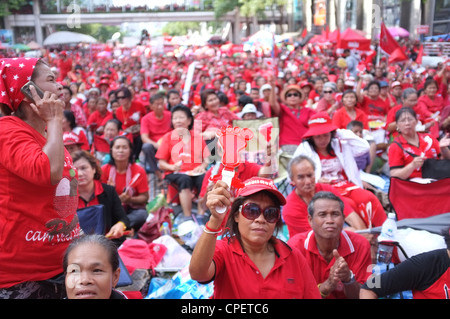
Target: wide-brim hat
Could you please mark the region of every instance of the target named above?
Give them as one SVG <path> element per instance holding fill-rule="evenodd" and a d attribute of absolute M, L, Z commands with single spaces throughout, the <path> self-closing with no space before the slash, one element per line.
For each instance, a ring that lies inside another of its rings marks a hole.
<path fill-rule="evenodd" d="M 273 181 L 274 180 L 258 177 L 253 177 L 243 182 L 244 186 L 237 191 L 237 197 L 242 196 L 249 196 L 257 193 L 261 191 L 268 191 L 275 195 L 279 200 L 281 205 L 286 205 L 286 200 L 282 193 L 278 191 L 278 190 Z"/>
<path fill-rule="evenodd" d="M 299 85 L 295 84 L 290 84 L 292 85 L 288 85 L 282 92 L 281 96 L 280 96 L 282 101 L 285 102 L 286 100 L 285 95 L 290 91 L 296 91 L 300 94 L 300 98 L 303 98 L 303 93 Z"/>
<path fill-rule="evenodd" d="M 309 138 L 309 137 L 323 134 L 328 133 L 334 131 L 339 128 L 334 124 L 333 124 L 331 119 L 328 113 L 326 112 L 320 112 L 311 116 L 308 122 L 309 127 L 307 131 L 304 135 L 303 138 Z"/>

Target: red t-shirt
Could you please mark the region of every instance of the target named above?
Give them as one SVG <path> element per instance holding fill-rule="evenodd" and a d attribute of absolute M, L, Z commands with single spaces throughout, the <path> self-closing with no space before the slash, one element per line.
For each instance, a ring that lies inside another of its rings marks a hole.
<path fill-rule="evenodd" d="M 162 119 L 158 119 L 155 115 L 153 111 L 144 116 L 141 121 L 141 129 L 140 134 L 148 134 L 150 139 L 156 142 L 160 140 L 164 135 L 171 130 L 171 111 L 164 111 Z"/>
<path fill-rule="evenodd" d="M 144 168 L 137 164 L 133 162 L 130 166 L 131 171 L 128 177 L 130 183 L 139 173 L 139 176 L 136 180 L 131 187 L 131 192 L 134 196 L 138 194 L 146 193 L 149 189 L 147 176 Z M 113 176 L 111 173 L 112 164 L 106 164 L 102 166 L 102 173 L 101 182 L 107 184 L 115 186 L 116 191 L 118 195 L 121 195 L 124 191 L 128 184 L 127 181 L 127 173 L 120 173 L 116 172 L 115 181 Z"/>
<path fill-rule="evenodd" d="M 243 250 L 238 240 L 234 240 L 228 244 L 228 238 L 217 241 L 213 259 L 216 267 L 214 282 L 214 299 L 221 299 L 321 299 L 320 294 L 313 276 L 303 255 L 295 249 L 292 249 L 283 242 L 277 239 L 274 248 L 277 256 L 274 265 L 267 276 L 263 278 L 259 270 L 249 257 Z"/>
<path fill-rule="evenodd" d="M 390 107 L 389 102 L 383 101 L 380 97 L 375 100 L 370 99 L 368 96 L 364 96 L 361 105 L 362 110 L 367 114 L 368 118 L 369 121 L 376 120 L 384 120 L 390 109 Z"/>
<path fill-rule="evenodd" d="M 304 135 L 308 129 L 308 121 L 311 116 L 316 112 L 309 108 L 303 107 L 299 110 L 294 110 L 283 104 L 280 104 L 280 113 L 279 117 L 280 125 L 280 145 L 299 145 L 302 141 Z"/>
<path fill-rule="evenodd" d="M 63 177 L 57 185 L 52 185 L 50 178 L 50 162 L 48 156 L 41 150 L 47 141 L 41 134 L 17 117 L 7 116 L 0 118 L 0 144 L 2 148 L 0 155 L 0 282 L 0 288 L 6 288 L 27 281 L 39 281 L 48 279 L 62 273 L 62 257 L 72 239 L 79 236 L 80 232 L 76 211 L 78 199 L 77 188 L 77 174 L 74 168 L 70 154 L 65 150 Z"/>
<path fill-rule="evenodd" d="M 400 146 L 393 142 L 389 148 L 388 157 L 389 165 L 390 169 L 397 168 L 402 168 L 414 160 L 412 156 L 406 152 L 407 151 L 418 156 L 425 154 L 426 158 L 439 158 L 441 152 L 438 140 L 431 135 L 426 133 L 417 133 L 419 137 L 419 147 L 410 144 L 405 140 L 403 136 L 399 135 L 396 141 L 400 143 L 403 147 L 405 151 L 403 151 Z M 413 171 L 409 178 L 419 177 L 420 179 L 422 176 L 422 172 L 421 168 L 417 168 L 417 169 Z"/>
<path fill-rule="evenodd" d="M 146 110 L 144 106 L 140 103 L 136 101 L 132 101 L 130 107 L 128 111 L 124 110 L 123 106 L 120 106 L 116 111 L 116 117 L 122 124 L 122 129 L 124 130 L 127 128 L 140 123 L 142 118 L 146 113 Z"/>
<path fill-rule="evenodd" d="M 338 250 L 339 255 L 343 257 L 359 283 L 364 284 L 371 274 L 371 249 L 369 241 L 364 237 L 358 234 L 347 231 L 341 231 Z M 334 257 L 328 265 L 320 253 L 316 243 L 315 234 L 313 230 L 298 234 L 288 240 L 289 245 L 300 250 L 304 255 L 313 273 L 317 283 L 322 283 L 327 280 L 330 274 L 330 270 L 335 261 Z M 339 282 L 337 289 L 330 294 L 326 299 L 345 299 L 344 288 L 343 284 Z"/>
<path fill-rule="evenodd" d="M 109 120 L 113 118 L 113 116 L 112 112 L 108 111 L 106 112 L 104 116 L 103 117 L 99 111 L 93 111 L 95 112 L 91 113 L 88 119 L 87 124 L 92 126 L 92 129 L 95 129 L 103 125 L 102 124 L 102 123 L 106 123 Z"/>
<path fill-rule="evenodd" d="M 285 222 L 288 228 L 289 233 L 289 237 L 292 237 L 298 233 L 300 233 L 311 230 L 311 227 L 308 221 L 307 205 L 297 194 L 294 189 L 286 198 L 287 203 L 283 206 L 282 215 Z M 344 203 L 344 215 L 347 216 L 354 211 L 350 204 L 346 198 L 341 196 L 339 192 L 333 187 L 329 185 L 325 184 L 317 183 L 315 187 L 315 193 L 322 191 L 327 191 L 331 192 L 340 198 Z"/>
<path fill-rule="evenodd" d="M 345 108 L 346 107 L 339 108 L 333 115 L 332 121 L 338 128 L 342 129 L 346 129 L 348 124 L 352 121 Z M 357 108 L 355 108 L 356 114 L 356 116 L 354 120 L 361 121 L 363 124 L 363 128 L 368 130 L 369 128 L 368 122 L 368 118 L 367 114 L 363 111 Z"/>
<path fill-rule="evenodd" d="M 180 172 L 187 172 L 192 170 L 202 164 L 204 158 L 208 157 L 210 153 L 205 142 L 200 134 L 194 134 L 194 130 L 190 130 L 190 142 L 188 145 L 184 145 L 176 130 L 172 130 L 164 135 L 161 140 L 161 143 L 155 156 L 158 159 L 162 159 L 166 161 L 170 164 L 174 164 L 183 161 Z M 172 172 L 165 172 L 167 174 Z"/>

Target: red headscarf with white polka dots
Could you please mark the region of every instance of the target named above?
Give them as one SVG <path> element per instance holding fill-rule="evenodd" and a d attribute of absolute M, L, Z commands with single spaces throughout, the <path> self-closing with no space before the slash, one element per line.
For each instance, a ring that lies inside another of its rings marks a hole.
<path fill-rule="evenodd" d="M 31 80 L 31 77 L 36 64 L 39 59 L 35 58 L 5 58 L 0 60 L 0 103 L 6 104 L 12 111 L 16 111 L 18 107 L 23 100 L 24 96 L 21 91 L 24 84 Z"/>

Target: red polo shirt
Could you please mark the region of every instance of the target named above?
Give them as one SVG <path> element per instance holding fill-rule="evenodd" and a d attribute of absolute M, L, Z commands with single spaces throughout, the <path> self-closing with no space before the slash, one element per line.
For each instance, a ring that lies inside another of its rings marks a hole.
<path fill-rule="evenodd" d="M 411 145 L 400 135 L 394 140 L 400 143 L 405 151 L 402 150 L 400 146 L 395 143 L 391 143 L 388 154 L 389 165 L 390 169 L 397 168 L 402 168 L 409 164 L 409 163 L 413 161 L 413 156 L 412 156 L 406 152 L 409 152 L 418 156 L 420 156 L 423 152 L 427 158 L 438 158 L 441 152 L 438 140 L 431 135 L 426 133 L 417 133 L 419 137 L 419 146 Z M 421 167 L 413 171 L 409 178 L 419 177 L 420 179 L 422 175 Z"/>
<path fill-rule="evenodd" d="M 367 239 L 360 235 L 352 232 L 341 231 L 338 252 L 340 256 L 344 257 L 350 269 L 354 274 L 358 282 L 362 284 L 366 282 L 367 278 L 371 275 L 371 259 L 370 244 Z M 330 274 L 330 270 L 335 261 L 334 257 L 328 265 L 320 253 L 316 243 L 314 231 L 311 231 L 298 234 L 291 238 L 288 242 L 291 247 L 299 249 L 304 255 L 313 273 L 317 283 L 322 283 L 327 280 Z M 339 284 L 336 290 L 331 293 L 327 298 L 330 299 L 345 299 L 344 288 L 344 284 Z"/>
<path fill-rule="evenodd" d="M 259 270 L 249 257 L 243 250 L 238 240 L 233 240 L 230 244 L 227 237 L 225 239 L 217 241 L 215 252 L 213 259 L 216 266 L 216 272 L 214 280 L 214 298 L 221 299 L 321 299 L 320 294 L 313 276 L 304 257 L 299 251 L 292 249 L 283 242 L 277 239 L 275 246 L 276 259 L 274 265 L 267 276 L 264 279 Z"/>

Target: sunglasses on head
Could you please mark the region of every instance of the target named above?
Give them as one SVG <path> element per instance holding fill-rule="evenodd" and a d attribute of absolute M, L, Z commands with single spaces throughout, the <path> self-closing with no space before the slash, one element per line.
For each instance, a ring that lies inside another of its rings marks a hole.
<path fill-rule="evenodd" d="M 275 223 L 279 220 L 280 216 L 280 209 L 277 207 L 269 207 L 265 208 L 263 212 L 261 210 L 260 206 L 254 203 L 246 203 L 248 204 L 241 205 L 239 208 L 239 212 L 246 218 L 250 220 L 254 220 L 258 218 L 261 214 L 261 212 L 268 223 Z"/>
<path fill-rule="evenodd" d="M 293 97 L 298 97 L 301 95 L 297 93 L 289 93 L 285 95 L 287 96 L 285 97 L 290 97 L 295 96 Z"/>

